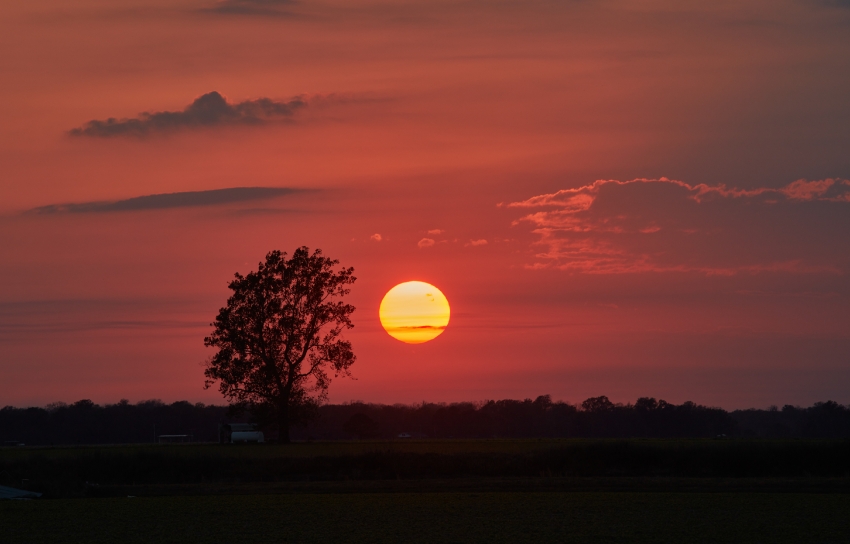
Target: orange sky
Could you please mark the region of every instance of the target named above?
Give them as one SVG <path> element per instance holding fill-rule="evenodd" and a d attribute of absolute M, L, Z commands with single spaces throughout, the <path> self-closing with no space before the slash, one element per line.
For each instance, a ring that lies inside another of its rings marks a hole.
<path fill-rule="evenodd" d="M 247 272 L 270 250 L 314 246 L 356 270 L 353 379 L 333 383 L 330 401 L 419 402 L 532 397 L 547 393 L 572 403 L 601 393 L 623 403 L 644 395 L 733 407 L 850 399 L 850 281 L 850 101 L 850 6 L 839 0 L 794 0 L 733 2 L 375 1 L 249 0 L 14 2 L 0 12 L 0 172 L 0 405 L 129 398 L 221 402 L 215 390 L 202 391 L 203 341 L 234 271 Z M 412 346 L 390 339 L 377 320 L 377 307 L 388 288 L 411 279 L 438 285 L 452 304 L 452 324 L 433 342 Z M 240 187 L 290 187 L 290 192 L 209 192 Z M 191 191 L 176 200 L 136 197 Z"/>

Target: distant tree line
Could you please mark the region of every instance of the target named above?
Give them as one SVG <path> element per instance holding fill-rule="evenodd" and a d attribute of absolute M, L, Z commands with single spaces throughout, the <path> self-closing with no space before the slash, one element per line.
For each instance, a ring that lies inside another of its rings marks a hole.
<path fill-rule="evenodd" d="M 407 436 L 414 438 L 523 438 L 548 437 L 627 438 L 750 437 L 773 438 L 850 438 L 850 408 L 832 401 L 816 403 L 806 408 L 787 405 L 781 408 L 738 410 L 730 412 L 689 402 L 678 405 L 651 398 L 641 398 L 632 404 L 615 404 L 604 396 L 590 398 L 577 405 L 552 401 L 548 394 L 535 399 L 487 401 L 480 403 L 389 405 L 360 403 L 328 404 L 319 407 L 313 419 L 303 426 L 292 428 L 291 437 L 296 440 L 377 439 Z M 153 443 L 161 435 L 188 435 L 186 441 L 217 442 L 219 423 L 247 422 L 245 416 L 237 417 L 225 406 L 194 404 L 184 401 L 167 404 L 154 400 L 132 404 L 124 400 L 116 404 L 98 405 L 88 399 L 71 404 L 57 403 L 45 407 L 17 408 L 9 406 L 0 409 L 0 441 L 8 446 L 17 443 L 33 445 L 132 443 Z"/>
<path fill-rule="evenodd" d="M 787 405 L 780 410 L 776 408 L 729 411 L 688 402 L 678 405 L 648 397 L 640 398 L 633 404 L 615 404 L 604 396 L 590 398 L 577 405 L 552 401 L 548 394 L 535 399 L 490 401 L 479 403 L 388 405 L 358 403 L 322 406 L 319 419 L 299 430 L 297 437 L 323 439 L 350 437 L 363 438 L 390 438 L 404 433 L 416 437 L 453 438 L 565 437 L 588 438 L 688 438 L 725 436 L 775 438 L 850 438 L 850 406 L 843 406 L 833 401 L 819 402 L 808 408 Z"/>
<path fill-rule="evenodd" d="M 218 440 L 218 422 L 241 420 L 228 417 L 228 407 L 190 403 L 186 401 L 165 404 L 157 400 L 150 400 L 132 404 L 125 399 L 115 404 L 98 405 L 89 400 L 81 400 L 72 404 L 56 403 L 43 407 L 16 408 L 9 406 L 0 409 L 0 437 L 2 444 L 11 445 L 16 442 L 32 445 L 114 444 L 127 443 L 154 443 L 159 435 L 187 434 L 187 440 L 207 442 Z"/>

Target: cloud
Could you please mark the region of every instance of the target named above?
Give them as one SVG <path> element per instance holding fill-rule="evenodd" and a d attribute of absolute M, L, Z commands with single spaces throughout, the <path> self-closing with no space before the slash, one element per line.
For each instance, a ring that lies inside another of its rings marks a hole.
<path fill-rule="evenodd" d="M 640 178 L 623 182 L 618 180 L 597 180 L 592 184 L 572 189 L 561 190 L 554 193 L 535 196 L 523 201 L 510 203 L 507 207 L 523 207 L 527 208 L 548 206 L 562 208 L 566 214 L 585 211 L 593 204 L 600 192 L 607 186 L 623 186 L 641 184 L 663 184 L 684 189 L 688 194 L 688 198 L 701 203 L 713 196 L 728 198 L 781 197 L 791 200 L 830 200 L 835 201 L 844 200 L 850 191 L 841 186 L 850 184 L 847 180 L 826 179 L 817 181 L 797 180 L 782 188 L 758 188 L 749 190 L 733 188 L 728 188 L 725 184 L 711 185 L 704 184 L 690 185 L 684 182 L 663 177 L 656 179 Z"/>
<path fill-rule="evenodd" d="M 431 247 L 435 245 L 435 241 L 433 239 L 427 238 L 422 238 L 417 244 L 417 245 L 420 249 L 423 248 Z"/>
<path fill-rule="evenodd" d="M 464 246 L 478 246 L 487 245 L 488 241 L 485 239 L 479 239 L 477 240 L 471 240 Z"/>
<path fill-rule="evenodd" d="M 537 209 L 513 222 L 514 226 L 530 223 L 537 238 L 535 247 L 542 248 L 531 268 L 553 268 L 587 274 L 610 274 L 656 272 L 690 272 L 718 276 L 767 273 L 841 273 L 847 265 L 842 246 L 850 227 L 847 211 L 842 203 L 850 202 L 850 183 L 846 180 L 798 180 L 780 188 L 737 189 L 722 185 L 692 184 L 660 177 L 659 179 L 601 180 L 581 187 L 540 195 L 509 204 L 509 208 Z"/>
<path fill-rule="evenodd" d="M 432 235 L 438 235 L 444 233 L 445 231 L 441 229 L 432 229 L 427 231 L 427 234 Z"/>
<path fill-rule="evenodd" d="M 208 323 L 204 320 L 182 319 L 163 319 L 163 315 L 175 316 L 181 313 L 177 309 L 194 303 L 189 299 L 173 300 L 151 299 L 71 299 L 57 300 L 46 299 L 10 301 L 0 302 L 0 337 L 11 340 L 36 338 L 41 342 L 46 334 L 121 329 L 152 329 L 167 330 L 204 328 Z"/>
<path fill-rule="evenodd" d="M 846 8 L 850 8 L 850 0 L 817 0 L 819 4 L 829 7 Z"/>
<path fill-rule="evenodd" d="M 86 213 L 135 211 L 191 207 L 218 205 L 248 201 L 265 200 L 298 192 L 298 189 L 269 187 L 237 187 L 211 190 L 147 195 L 116 201 L 106 202 L 102 201 L 64 204 L 56 204 L 39 207 L 29 210 L 28 213 L 37 214 Z"/>
<path fill-rule="evenodd" d="M 809 181 L 802 179 L 793 182 L 784 188 L 780 190 L 786 197 L 796 200 L 807 200 L 822 199 L 827 192 L 835 184 L 835 180 L 829 179 L 814 181 Z M 844 184 L 848 184 L 845 179 Z"/>
<path fill-rule="evenodd" d="M 283 16 L 292 16 L 297 15 L 292 11 L 288 9 L 298 3 L 294 0 L 222 0 L 217 2 L 212 6 L 201 10 L 201 11 L 221 14 L 244 15 Z"/>
<path fill-rule="evenodd" d="M 299 109 L 306 107 L 307 103 L 303 98 L 297 97 L 287 102 L 281 102 L 266 98 L 235 103 L 229 103 L 220 93 L 213 91 L 199 97 L 181 111 L 143 112 L 136 118 L 92 120 L 80 127 L 70 130 L 69 135 L 77 137 L 97 137 L 104 138 L 120 136 L 132 136 L 141 137 L 157 133 L 167 133 L 182 129 L 193 129 L 239 125 L 261 125 L 274 121 L 289 121 Z"/>
<path fill-rule="evenodd" d="M 370 238 L 371 240 L 379 242 L 382 241 L 382 236 L 378 233 L 374 233 Z"/>

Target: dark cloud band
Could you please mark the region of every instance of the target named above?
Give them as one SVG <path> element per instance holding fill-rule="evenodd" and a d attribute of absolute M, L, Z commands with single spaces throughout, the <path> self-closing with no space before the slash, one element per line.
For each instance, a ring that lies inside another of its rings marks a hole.
<path fill-rule="evenodd" d="M 53 204 L 32 209 L 27 213 L 40 214 L 118 212 L 206 206 L 261 200 L 265 200 L 294 193 L 298 189 L 267 187 L 237 187 L 203 191 L 182 192 L 141 196 L 112 202 L 95 202 L 64 204 Z"/>
<path fill-rule="evenodd" d="M 300 98 L 294 98 L 287 102 L 281 102 L 266 98 L 235 103 L 229 103 L 220 93 L 213 91 L 199 97 L 181 111 L 145 112 L 135 118 L 96 120 L 90 121 L 82 126 L 69 131 L 70 136 L 87 137 L 143 136 L 157 133 L 171 132 L 180 129 L 204 128 L 233 125 L 260 125 L 273 121 L 283 121 L 291 119 L 296 112 L 306 106 L 306 102 Z"/>
<path fill-rule="evenodd" d="M 255 15 L 284 17 L 295 15 L 290 9 L 296 2 L 293 0 L 220 0 L 210 7 L 201 11 L 229 15 Z"/>

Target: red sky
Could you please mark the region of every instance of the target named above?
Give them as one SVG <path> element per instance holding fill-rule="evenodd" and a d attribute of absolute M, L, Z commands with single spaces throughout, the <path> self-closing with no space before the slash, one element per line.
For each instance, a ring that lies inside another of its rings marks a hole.
<path fill-rule="evenodd" d="M 0 404 L 159 399 L 223 402 L 215 390 L 203 391 L 204 340 L 234 272 L 250 272 L 270 249 L 318 248 L 356 270 L 353 379 L 333 382 L 329 399 L 391 403 L 533 397 L 544 393 L 573 403 L 602 393 L 621 403 L 646 395 L 731 408 L 850 400 L 850 100 L 850 4 L 842 0 L 784 0 L 729 2 L 634 1 L 446 1 L 182 0 L 12 1 L 0 12 L 0 250 Z M 412 346 L 391 339 L 380 327 L 376 310 L 386 290 L 408 279 L 437 284 L 452 304 L 452 322 L 434 342 Z M 293 191 L 209 191 L 242 187 L 289 188 Z"/>

